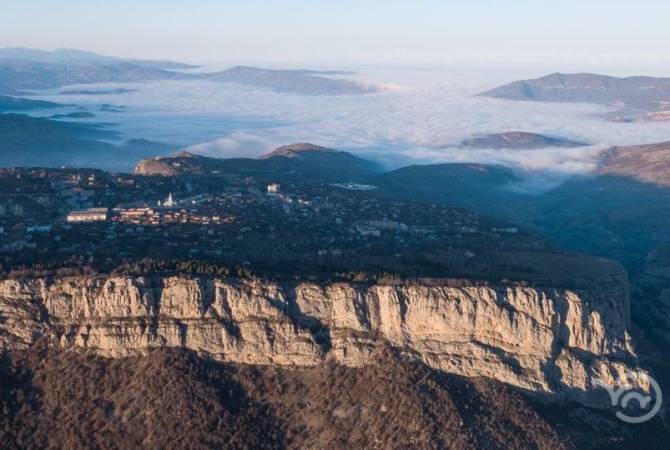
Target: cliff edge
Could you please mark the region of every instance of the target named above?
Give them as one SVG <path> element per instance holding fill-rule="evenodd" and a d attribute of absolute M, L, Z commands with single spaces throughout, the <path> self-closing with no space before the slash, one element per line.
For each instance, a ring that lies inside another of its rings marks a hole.
<path fill-rule="evenodd" d="M 21 349 L 45 338 L 55 346 L 84 348 L 106 357 L 138 356 L 155 347 L 186 347 L 220 361 L 264 365 L 316 366 L 330 359 L 347 366 L 364 366 L 379 343 L 390 344 L 437 370 L 472 377 L 486 377 L 534 392 L 589 404 L 595 400 L 591 377 L 613 380 L 636 365 L 636 358 L 628 332 L 629 306 L 625 284 L 582 290 L 504 286 L 478 286 L 464 287 L 303 282 L 285 283 L 263 280 L 168 277 L 94 277 L 6 280 L 0 282 L 0 349 Z"/>

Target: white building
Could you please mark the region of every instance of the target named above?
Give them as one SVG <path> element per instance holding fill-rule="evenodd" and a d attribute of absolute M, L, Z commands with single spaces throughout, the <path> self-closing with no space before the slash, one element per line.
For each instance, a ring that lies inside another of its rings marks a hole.
<path fill-rule="evenodd" d="M 74 211 L 68 214 L 67 218 L 67 222 L 72 223 L 83 223 L 100 222 L 108 220 L 108 208 L 89 208 L 89 209 L 78 211 Z"/>
<path fill-rule="evenodd" d="M 172 193 L 169 193 L 168 197 L 167 198 L 163 204 L 163 206 L 168 207 L 174 207 L 176 204 L 176 202 L 174 201 Z"/>
<path fill-rule="evenodd" d="M 144 207 L 142 208 L 132 208 L 122 209 L 118 212 L 122 219 L 142 218 L 154 215 L 155 211 L 151 208 Z"/>
<path fill-rule="evenodd" d="M 276 183 L 272 183 L 267 186 L 267 190 L 268 194 L 276 194 L 280 192 L 280 185 Z"/>

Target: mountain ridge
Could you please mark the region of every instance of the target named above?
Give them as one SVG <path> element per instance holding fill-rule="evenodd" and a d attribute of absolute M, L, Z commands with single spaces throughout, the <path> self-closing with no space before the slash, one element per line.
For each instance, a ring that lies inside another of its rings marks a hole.
<path fill-rule="evenodd" d="M 460 143 L 461 147 L 480 149 L 506 149 L 529 150 L 553 147 L 568 148 L 572 148 L 588 146 L 588 143 L 572 140 L 566 138 L 535 133 L 519 131 L 510 131 L 499 133 L 485 134 L 466 139 Z"/>
<path fill-rule="evenodd" d="M 204 175 L 215 175 L 240 172 L 273 174 L 283 177 L 305 177 L 309 179 L 317 178 L 338 181 L 367 181 L 380 170 L 375 163 L 342 151 L 305 143 L 300 143 L 280 147 L 257 158 L 215 158 L 202 156 L 187 152 L 181 152 L 173 156 L 151 158 L 140 161 L 135 168 L 135 174 L 173 176 L 181 174 Z"/>
<path fill-rule="evenodd" d="M 200 66 L 171 61 L 165 61 L 144 59 L 124 58 L 102 55 L 88 51 L 67 48 L 63 48 L 52 50 L 44 50 L 21 47 L 4 47 L 0 49 L 0 59 L 16 59 L 32 61 L 40 63 L 68 64 L 79 65 L 83 64 L 96 65 L 100 65 L 124 62 L 129 62 L 136 65 L 141 65 L 166 69 L 190 69 L 197 68 Z"/>
<path fill-rule="evenodd" d="M 647 112 L 664 110 L 665 104 L 670 98 L 670 78 L 661 78 L 645 76 L 634 76 L 622 78 L 590 73 L 579 73 L 573 74 L 555 73 L 539 78 L 517 81 L 480 93 L 479 96 L 520 101 L 555 102 L 577 102 L 613 105 L 620 103 L 629 108 L 642 110 Z"/>
<path fill-rule="evenodd" d="M 268 69 L 244 66 L 237 66 L 218 72 L 199 73 L 175 70 L 181 68 L 174 63 L 128 60 L 106 57 L 101 57 L 93 62 L 83 63 L 77 59 L 64 62 L 47 58 L 26 59 L 14 57 L 0 57 L 0 93 L 11 94 L 24 90 L 57 88 L 68 85 L 100 83 L 126 83 L 156 81 L 205 81 L 235 83 L 248 86 L 273 90 L 277 92 L 304 95 L 357 95 L 375 93 L 381 91 L 379 87 L 333 76 L 350 75 L 347 71 L 288 70 Z"/>

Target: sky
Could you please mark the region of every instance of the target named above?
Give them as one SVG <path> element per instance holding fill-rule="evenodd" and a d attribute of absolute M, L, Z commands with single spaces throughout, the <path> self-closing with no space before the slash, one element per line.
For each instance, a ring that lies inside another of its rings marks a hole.
<path fill-rule="evenodd" d="M 166 58 L 202 64 L 263 64 L 271 66 L 396 67 L 428 68 L 457 67 L 480 69 L 597 70 L 624 73 L 670 74 L 670 3 L 666 0 L 576 0 L 547 1 L 543 0 L 263 0 L 114 0 L 0 0 L 0 45 L 47 49 L 77 48 L 121 57 Z"/>

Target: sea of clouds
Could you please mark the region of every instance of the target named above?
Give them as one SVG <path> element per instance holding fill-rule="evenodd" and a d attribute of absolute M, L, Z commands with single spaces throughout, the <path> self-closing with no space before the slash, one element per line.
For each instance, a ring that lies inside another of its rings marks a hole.
<path fill-rule="evenodd" d="M 588 104 L 557 104 L 505 101 L 476 96 L 481 92 L 511 81 L 543 75 L 507 72 L 502 74 L 437 71 L 382 71 L 358 73 L 354 78 L 385 87 L 377 94 L 346 96 L 302 96 L 230 84 L 207 82 L 160 82 L 132 85 L 139 91 L 116 95 L 59 96 L 56 90 L 43 93 L 40 98 L 84 106 L 98 116 L 90 121 L 111 123 L 126 138 L 144 138 L 172 144 L 176 151 L 182 149 L 209 156 L 222 157 L 257 156 L 287 143 L 306 142 L 346 150 L 377 161 L 389 168 L 410 164 L 445 162 L 478 162 L 505 165 L 535 174 L 542 179 L 556 179 L 566 175 L 589 172 L 597 163 L 599 154 L 609 146 L 640 144 L 670 140 L 670 123 L 613 123 L 603 119 L 612 109 Z M 535 150 L 475 150 L 458 147 L 461 141 L 472 136 L 507 131 L 527 131 L 592 143 L 590 147 L 572 149 L 554 148 Z M 123 112 L 101 112 L 97 106 L 104 103 L 123 106 Z M 103 85 L 97 87 L 116 87 L 120 85 Z"/>

